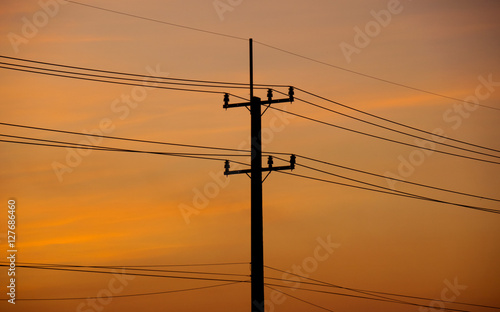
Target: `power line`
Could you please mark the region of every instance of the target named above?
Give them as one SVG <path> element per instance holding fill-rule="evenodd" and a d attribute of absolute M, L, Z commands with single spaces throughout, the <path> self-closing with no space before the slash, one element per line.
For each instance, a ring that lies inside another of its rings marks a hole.
<path fill-rule="evenodd" d="M 225 161 L 225 159 L 214 157 L 223 157 L 244 156 L 246 155 L 223 154 L 176 153 L 148 151 L 117 148 L 102 146 L 97 147 L 92 145 L 70 143 L 61 141 L 47 140 L 19 136 L 1 135 L 10 137 L 43 141 L 54 143 L 69 144 L 88 149 L 109 151 L 132 152 L 164 155 L 182 157 L 197 158 L 220 161 Z M 242 152 L 249 152 L 244 150 L 230 149 L 210 146 L 192 145 L 145 140 L 118 137 L 114 137 L 92 134 L 88 134 L 70 131 L 44 128 L 22 125 L 4 123 L 0 123 L 2 125 L 54 132 L 77 135 L 101 137 L 113 139 L 137 142 L 170 145 L 186 147 L 190 147 L 220 150 L 226 150 Z M 383 192 L 390 194 L 400 193 L 408 196 L 407 197 L 425 199 L 435 201 L 437 200 L 405 192 L 390 189 L 376 185 L 335 174 L 318 169 L 303 165 L 299 165 L 306 168 L 325 173 L 360 183 L 366 184 L 388 190 L 388 192 Z M 0 142 L 57 147 L 62 147 L 66 148 L 72 146 L 49 144 L 42 144 L 30 142 L 25 142 L 5 140 L 0 140 Z M 299 155 L 302 158 L 330 165 L 339 166 L 334 164 Z M 447 190 L 446 191 L 455 193 L 498 201 L 497 199 L 483 197 Z M 339 167 L 364 173 L 371 174 L 367 172 L 342 166 Z M 244 163 L 233 161 L 233 162 L 245 165 Z M 433 188 L 429 186 L 418 184 L 418 185 Z M 472 206 L 465 205 L 467 208 Z M 465 206 L 460 204 L 456 205 Z"/>
<path fill-rule="evenodd" d="M 136 150 L 130 149 L 102 146 L 84 144 L 53 140 L 42 139 L 38 138 L 0 134 L 0 137 L 5 137 L 21 139 L 37 141 L 67 145 L 69 146 L 53 145 L 46 145 L 49 146 L 75 148 L 77 147 L 86 149 L 91 148 L 95 150 L 113 151 L 122 152 L 134 152 L 145 153 L 158 154 L 170 156 L 202 156 L 225 157 L 245 157 L 248 155 L 234 154 L 224 154 L 202 153 L 185 153 L 171 152 L 149 151 Z M 7 141 L 13 143 L 23 143 L 20 141 Z"/>
<path fill-rule="evenodd" d="M 68 0 L 67 2 L 95 9 L 112 13 L 126 16 L 158 23 L 185 29 L 200 32 L 229 38 L 233 39 L 244 40 L 246 41 L 248 39 L 232 35 L 216 32 L 188 26 L 183 25 L 159 20 L 145 17 L 133 14 L 123 12 L 119 11 L 91 5 L 82 3 L 76 1 Z"/>
<path fill-rule="evenodd" d="M 496 210 L 494 209 L 474 206 L 455 203 L 447 201 L 413 195 L 409 195 L 396 192 L 391 192 L 383 190 L 375 189 L 349 184 L 313 177 L 309 176 L 279 171 L 279 173 L 298 177 L 315 181 L 343 186 L 376 192 L 386 194 L 416 199 L 429 201 L 439 203 L 447 204 L 480 211 L 493 213 L 500 214 L 500 210 Z"/>
<path fill-rule="evenodd" d="M 298 117 L 304 119 L 325 125 L 333 127 L 355 133 L 382 140 L 412 147 L 431 151 L 452 156 L 483 162 L 495 164 L 500 164 L 499 162 L 467 156 L 453 153 L 444 151 L 436 150 L 400 141 L 380 136 L 357 130 L 352 129 L 327 122 L 295 113 L 290 112 L 285 110 L 270 106 L 270 108 L 278 111 Z"/>
<path fill-rule="evenodd" d="M 295 99 L 303 102 L 328 111 L 336 113 L 349 118 L 388 130 L 427 141 L 462 150 L 497 158 L 500 158 L 500 156 L 493 155 L 459 147 L 445 143 L 432 140 L 404 132 L 361 119 L 347 114 L 341 113 L 317 104 L 298 98 Z M 44 68 L 0 62 L 0 64 L 40 70 L 51 71 L 59 73 L 82 75 L 101 78 L 131 81 L 141 81 L 136 79 L 88 74 L 63 71 Z M 151 76 L 114 72 L 84 68 L 36 61 L 9 57 L 1 56 L 5 58 L 37 63 L 46 64 L 53 66 L 58 66 L 82 69 L 100 72 L 112 73 L 116 74 L 136 76 L 147 77 L 151 78 Z M 69 78 L 82 79 L 88 80 L 86 78 L 39 72 L 30 70 L 25 70 L 17 68 L 4 67 L 0 67 L 1 68 L 24 71 L 41 74 L 60 76 Z M 168 88 L 166 89 L 175 90 L 200 92 L 219 93 L 224 93 L 222 92 L 218 92 L 203 90 L 176 88 Z M 345 107 L 352 108 L 348 106 L 325 98 L 299 88 L 298 89 L 306 93 Z M 188 85 L 189 86 L 216 87 L 220 86 L 207 85 L 191 84 L 165 82 L 161 81 L 160 83 Z M 478 145 L 465 142 L 460 140 L 450 139 L 461 143 L 495 151 L 497 150 Z M 401 123 L 394 122 L 356 109 L 355 110 L 383 120 L 392 122 L 402 126 Z M 107 81 L 92 78 L 91 81 L 114 83 L 116 82 L 105 80 Z M 427 133 L 430 132 L 404 125 L 402 125 L 412 129 Z M 247 88 L 244 86 L 233 86 L 239 88 Z M 423 148 L 430 150 L 434 151 L 433 149 Z M 117 82 L 115 83 L 122 84 L 121 82 Z M 283 92 L 277 91 L 278 92 L 284 94 Z"/>
<path fill-rule="evenodd" d="M 106 80 L 100 79 L 80 77 L 53 73 L 43 72 L 25 69 L 8 67 L 4 66 L 0 66 L 0 68 L 5 69 L 24 72 L 39 74 L 58 77 L 89 81 L 95 82 L 99 82 L 113 84 L 132 86 L 136 86 L 150 88 L 178 91 L 196 92 L 203 93 L 219 94 L 223 94 L 226 92 L 206 90 L 195 89 L 179 88 L 160 86 L 132 83 L 123 82 Z M 231 95 L 236 97 L 241 98 L 241 97 L 231 94 Z"/>
<path fill-rule="evenodd" d="M 197 148 L 230 151 L 235 151 L 248 153 L 248 151 L 236 149 L 223 148 L 210 146 L 193 145 L 145 140 L 109 136 L 92 134 L 88 134 L 77 132 L 62 130 L 45 128 L 14 124 L 4 123 L 0 123 L 0 125 L 25 128 L 37 130 L 85 136 L 90 136 L 113 139 L 145 143 L 161 144 L 164 145 Z M 105 147 L 96 147 L 91 145 L 79 144 L 51 140 L 35 139 L 38 140 L 81 146 L 88 149 L 105 150 L 113 150 L 127 152 L 147 153 L 173 156 L 199 158 L 208 158 L 204 156 L 230 157 L 235 156 L 243 156 L 245 155 L 225 154 L 215 154 L 175 153 L 159 152 L 145 151 Z M 382 176 L 364 171 L 337 165 L 327 162 L 311 158 L 306 156 L 298 155 L 298 157 L 325 164 L 377 176 L 382 177 Z M 500 200 L 481 196 L 480 196 L 433 187 L 421 184 L 400 180 L 403 182 L 454 193 L 497 201 Z M 225 159 L 210 157 L 210 160 L 224 161 Z M 14 143 L 27 144 L 26 142 L 10 141 L 8 143 Z M 34 139 L 20 136 L 9 136 L 11 137 L 29 139 Z M 398 191 L 391 190 L 387 193 L 393 194 L 396 192 L 405 193 Z M 413 195 L 411 197 L 421 197 L 423 196 Z M 351 179 L 343 176 L 336 175 L 343 178 Z M 53 146 L 56 147 L 69 147 L 67 146 Z M 365 183 L 365 182 L 356 180 L 356 182 Z M 267 154 L 279 154 L 274 152 L 273 152 Z M 44 147 L 49 145 L 40 145 Z M 282 155 L 287 153 L 278 153 Z M 312 168 L 317 171 L 319 169 Z"/>
<path fill-rule="evenodd" d="M 339 288 L 355 292 L 380 294 L 415 299 L 431 301 L 433 300 L 445 303 L 450 303 L 496 309 L 500 309 L 500 307 L 490 306 L 470 303 L 458 302 L 454 302 L 442 300 L 406 295 L 368 290 L 364 290 L 345 287 L 314 279 L 290 272 L 286 272 L 292 275 L 319 283 L 320 284 L 309 283 L 301 281 L 301 283 L 319 286 Z M 91 268 L 101 268 L 114 269 L 121 268 L 129 271 L 133 266 L 90 266 L 78 265 L 30 263 L 24 262 L 18 263 L 20 267 L 35 268 L 53 270 L 59 270 L 52 266 Z M 203 266 L 245 264 L 249 264 L 246 262 L 238 262 L 236 263 L 223 263 L 201 264 L 177 264 L 171 266 Z M 183 290 L 170 291 L 114 296 L 112 297 L 123 297 L 140 296 L 160 294 L 183 291 Z M 83 270 L 68 270 L 60 269 L 66 271 L 89 273 L 98 273 L 117 274 L 116 272 Z M 18 299 L 21 300 L 78 300 L 82 298 L 35 298 L 33 299 Z M 329 292 L 325 292 L 320 290 L 306 289 L 300 288 L 304 290 L 334 294 L 352 297 L 353 295 Z M 219 286 L 249 282 L 246 279 L 239 281 L 235 281 L 225 284 Z M 173 273 L 184 273 L 195 274 L 214 273 L 212 272 L 170 272 Z M 146 276 L 152 276 L 150 275 L 120 272 L 120 274 Z M 268 268 L 285 274 L 285 271 L 272 267 L 266 266 Z M 278 287 L 298 288 L 280 285 L 266 284 Z M 217 285 L 198 288 L 200 289 L 218 287 Z M 366 299 L 376 299 L 367 297 L 354 296 L 355 297 Z M 153 275 L 153 277 L 170 277 L 162 275 Z M 388 302 L 394 302 L 395 299 L 386 298 Z M 0 266 L 8 266 L 8 263 L 2 262 Z M 32 264 L 35 266 L 27 266 L 23 264 Z M 155 267 L 163 266 L 165 265 L 152 265 Z M 464 310 L 449 309 L 456 311 L 462 311 Z M 149 265 L 141 266 L 140 267 L 149 267 Z M 238 276 L 248 276 L 246 275 L 240 275 L 234 274 Z M 406 303 L 409 304 L 423 306 L 411 303 Z M 143 271 L 150 271 L 147 268 Z M 228 273 L 219 273 L 223 275 Z M 401 302 L 397 300 L 395 302 Z"/>
<path fill-rule="evenodd" d="M 141 139 L 121 137 L 99 134 L 86 133 L 42 127 L 9 123 L 1 122 L 0 121 L 0 125 L 11 127 L 28 129 L 51 132 L 74 135 L 94 137 L 133 142 L 150 144 L 154 144 L 172 146 L 182 147 L 189 148 L 204 149 L 224 151 L 238 152 L 250 154 L 250 150 L 239 149 L 200 145 L 177 143 L 158 141 Z M 269 155 L 271 154 L 280 155 L 289 155 L 289 153 L 273 152 L 272 153 L 268 152 L 263 154 Z"/>
<path fill-rule="evenodd" d="M 220 158 L 201 156 L 197 156 L 186 154 L 174 154 L 162 152 L 147 151 L 124 149 L 119 149 L 100 147 L 89 146 L 87 147 L 81 147 L 90 150 L 104 151 L 119 152 L 140 153 L 161 155 L 168 156 L 180 157 L 189 158 L 209 160 L 220 161 L 225 161 L 225 158 Z M 0 140 L 0 142 L 16 144 L 32 145 L 39 146 L 51 147 L 62 148 L 73 148 L 76 146 L 68 145 L 64 145 L 50 144 L 30 142 L 17 141 L 7 140 Z M 243 163 L 235 161 L 232 162 L 244 165 L 248 165 Z"/>
<path fill-rule="evenodd" d="M 190 83 L 213 84 L 221 85 L 219 87 L 231 88 L 231 86 L 235 86 L 239 88 L 248 88 L 249 84 L 248 83 L 244 83 L 221 81 L 208 80 L 190 79 L 148 75 L 126 72 L 122 72 L 99 69 L 84 67 L 74 66 L 63 64 L 22 58 L 0 55 L 0 58 L 2 58 L 19 61 L 37 64 L 41 65 L 45 65 L 64 68 L 95 72 L 109 74 L 118 75 L 141 78 L 146 79 L 151 79 L 171 81 L 180 81 Z M 258 87 L 256 89 L 264 89 L 259 87 L 289 87 L 288 85 L 270 84 L 253 84 Z"/>
<path fill-rule="evenodd" d="M 448 201 L 445 201 L 416 194 L 397 190 L 392 190 L 396 193 L 391 193 L 394 195 L 397 193 L 406 195 L 409 195 L 406 197 L 417 199 L 435 202 L 461 207 L 481 210 L 490 208 L 484 208 L 480 207 L 461 204 Z M 392 191 L 390 188 L 381 186 L 363 181 L 347 177 L 329 172 L 308 166 L 302 165 L 297 163 L 296 165 L 315 171 L 345 179 L 355 182 L 374 187 L 380 188 L 389 192 Z M 493 211 L 498 212 L 496 210 Z"/>
<path fill-rule="evenodd" d="M 155 295 L 175 293 L 185 292 L 213 288 L 220 287 L 237 284 L 244 282 L 249 282 L 247 281 L 239 281 L 233 282 L 228 283 L 218 284 L 207 286 L 198 287 L 182 289 L 165 291 L 154 292 L 144 293 L 131 294 L 121 295 L 115 295 L 107 296 L 107 298 L 123 298 L 134 297 Z M 78 300 L 97 299 L 101 299 L 98 297 L 67 297 L 65 298 L 16 298 L 16 300 L 25 301 L 61 301 Z"/>
<path fill-rule="evenodd" d="M 188 83 L 199 83 L 203 85 L 210 84 L 216 84 L 220 86 L 218 87 L 230 88 L 233 86 L 240 88 L 248 88 L 249 84 L 241 82 L 234 82 L 211 80 L 190 79 L 184 78 L 179 78 L 159 76 L 139 74 L 135 73 L 114 71 L 87 67 L 75 66 L 57 63 L 50 62 L 46 62 L 30 59 L 21 58 L 3 55 L 0 55 L 0 58 L 42 65 L 72 69 L 95 72 L 100 73 L 117 75 L 141 78 L 146 79 L 151 79 L 171 81 L 180 81 Z M 253 84 L 258 87 L 255 89 L 264 89 L 264 87 L 290 87 L 286 85 L 272 84 Z"/>
<path fill-rule="evenodd" d="M 420 304 L 391 299 L 384 299 L 380 298 L 368 297 L 359 295 L 340 293 L 331 291 L 321 290 L 306 288 L 297 288 L 292 286 L 273 284 L 266 283 L 266 286 L 270 285 L 272 286 L 286 288 L 290 289 L 308 291 L 316 293 L 320 293 L 348 297 L 360 299 L 364 299 L 378 301 L 391 303 L 395 303 L 407 305 L 423 307 L 427 308 L 430 306 L 426 305 Z M 459 309 L 447 308 L 446 307 L 441 309 L 447 311 L 467 312 L 471 312 L 471 311 Z"/>
<path fill-rule="evenodd" d="M 347 290 L 367 295 L 373 297 L 360 297 L 362 298 L 371 299 L 369 298 L 375 297 L 383 299 L 382 301 L 394 302 L 401 303 L 406 303 L 408 302 L 396 299 L 395 299 L 369 293 L 366 291 L 349 288 L 341 286 L 326 285 L 324 284 L 311 282 L 301 281 L 299 282 L 295 280 L 286 279 L 282 278 L 277 278 L 267 277 L 266 275 L 266 280 L 272 280 L 284 282 L 284 281 L 289 282 L 293 282 L 307 285 L 323 287 L 336 288 Z M 298 288 L 297 286 L 292 286 L 288 288 L 290 288 L 294 290 Z M 266 285 L 272 285 L 280 287 L 282 285 L 273 284 L 269 284 L 269 283 Z M 332 293 L 334 292 L 330 293 L 333 294 L 343 295 L 345 294 L 339 293 Z M 287 272 L 285 273 L 289 273 L 291 272 Z M 296 274 L 291 274 L 294 275 Z"/>
<path fill-rule="evenodd" d="M 373 114 L 336 101 L 327 98 L 316 94 L 312 92 L 299 88 L 295 87 L 296 90 L 301 91 L 307 94 L 340 106 L 357 112 L 380 120 L 413 130 L 427 134 L 444 139 L 484 149 L 497 152 L 500 152 L 500 150 L 479 145 L 445 136 L 441 135 L 412 126 L 399 122 L 386 118 Z M 326 107 L 317 104 L 313 104 L 315 106 L 319 108 L 339 114 L 341 114 Z M 439 143 L 439 142 L 433 140 L 432 142 Z M 306 101 L 298 99 L 301 101 Z M 312 103 L 306 102 L 311 104 Z"/>
<path fill-rule="evenodd" d="M 12 63 L 0 62 L 1 65 L 14 66 L 35 70 L 39 70 L 65 74 L 80 75 L 89 77 L 93 77 L 118 80 L 138 82 L 144 82 L 146 78 L 152 78 L 145 75 L 142 79 L 134 78 L 129 78 L 113 76 L 96 74 L 84 73 L 79 72 L 62 70 L 40 67 L 24 65 Z M 191 83 L 181 82 L 159 81 L 155 81 L 155 83 L 173 85 L 190 86 L 195 87 L 218 88 L 230 88 L 247 89 L 247 86 L 231 85 L 217 85 L 211 84 Z M 91 70 L 90 68 L 86 70 Z"/>
<path fill-rule="evenodd" d="M 351 181 L 370 186 L 379 188 L 387 191 L 390 193 L 391 191 L 397 193 L 406 195 L 411 198 L 419 199 L 448 204 L 456 206 L 468 208 L 473 208 L 488 209 L 490 208 L 484 208 L 473 206 L 471 206 L 453 202 L 440 200 L 420 195 L 408 192 L 401 191 L 397 190 L 393 190 L 387 187 L 385 187 L 375 184 L 356 179 L 351 178 L 323 170 L 304 165 L 297 163 L 296 162 L 296 166 L 298 166 L 318 172 L 330 175 Z M 283 160 L 283 159 L 276 157 L 279 159 Z"/>
<path fill-rule="evenodd" d="M 428 185 L 395 178 L 389 177 L 374 173 L 345 166 L 340 165 L 325 161 L 301 155 L 296 154 L 296 158 L 297 157 L 323 164 L 344 169 L 365 174 L 388 179 L 399 182 L 418 186 L 436 190 L 452 193 L 460 195 L 472 197 L 480 199 L 490 200 L 493 201 L 500 202 L 500 199 L 466 193 L 442 188 Z"/>
<path fill-rule="evenodd" d="M 168 278 L 175 279 L 200 280 L 205 281 L 233 282 L 246 282 L 246 281 L 230 279 L 222 278 L 197 277 L 191 276 L 160 275 L 141 273 L 120 272 L 120 274 L 126 275 L 146 277 Z M 87 270 L 74 269 L 70 268 L 52 267 L 37 266 L 21 265 L 16 265 L 16 267 L 23 268 L 35 269 L 46 270 L 67 271 L 72 272 L 91 273 L 102 274 L 116 274 L 116 272 L 109 271 Z M 0 267 L 8 267 L 8 264 L 0 264 Z"/>
<path fill-rule="evenodd" d="M 304 59 L 320 64 L 361 76 L 393 85 L 412 90 L 432 95 L 439 97 L 470 104 L 479 106 L 495 110 L 500 111 L 500 108 L 484 105 L 466 101 L 465 100 L 433 92 L 418 88 L 413 87 L 405 84 L 399 83 L 371 75 L 366 74 L 356 71 L 352 70 L 329 63 L 325 62 L 312 58 L 299 54 L 264 43 L 263 42 L 255 41 L 257 43 L 272 49 Z"/>
<path fill-rule="evenodd" d="M 294 97 L 295 100 L 303 102 L 312 106 L 320 108 L 327 111 L 332 112 L 351 119 L 371 125 L 377 127 L 400 134 L 430 142 L 437 144 L 469 152 L 492 157 L 500 158 L 500 156 L 469 149 L 438 141 L 427 138 L 409 133 L 395 129 L 372 122 L 359 118 L 353 116 L 348 114 L 342 113 L 326 107 L 317 104 L 309 101 Z M 461 143 L 494 151 L 500 152 L 500 150 L 498 150 L 469 143 L 464 142 L 459 140 L 455 140 Z M 285 93 L 278 91 L 278 93 L 285 94 Z M 423 130 L 419 131 L 427 132 Z"/>
<path fill-rule="evenodd" d="M 111 71 L 64 65 L 5 56 L 0 56 L 0 58 L 4 58 L 21 61 L 46 65 L 90 71 L 102 73 L 106 73 L 145 78 L 163 79 L 181 81 L 188 81 L 192 83 L 183 83 L 160 81 L 158 83 L 192 86 L 205 87 L 247 88 L 247 84 L 241 83 L 219 82 L 203 80 L 198 80 L 174 78 L 170 78 L 158 76 L 152 76 Z M 398 133 L 438 144 L 462 150 L 493 157 L 500 157 L 498 156 L 484 153 L 459 147 L 408 133 L 367 121 L 350 115 L 342 113 L 314 103 L 296 97 L 295 99 L 316 107 L 365 123 Z M 0 62 L 0 64 L 40 70 L 67 74 L 80 75 L 92 77 L 139 82 L 142 80 L 137 79 L 118 77 L 90 74 L 57 70 L 45 68 Z M 305 90 L 298 88 L 296 89 L 305 93 L 333 103 L 382 120 L 442 138 L 446 137 L 438 135 L 413 127 L 365 112 L 361 110 L 353 108 L 349 106 L 326 98 Z M 500 150 L 490 148 L 458 140 L 451 138 L 447 138 L 453 141 L 493 151 L 500 152 Z M 201 90 L 177 88 L 167 88 L 173 90 L 204 92 L 208 90 Z M 27 70 L 28 72 L 51 75 L 51 73 L 43 73 L 35 71 Z M 224 84 L 224 86 L 214 85 L 207 85 L 206 83 Z M 61 75 L 63 77 L 79 79 L 79 78 L 71 76 Z M 91 79 L 91 81 L 106 82 L 112 83 L 113 82 Z M 22 70 L 6 67 L 1 68 L 15 70 Z M 206 84 L 194 84 L 191 82 L 198 82 Z M 285 94 L 285 93 L 275 90 L 277 93 Z M 283 85 L 272 85 L 275 86 L 286 87 Z M 217 93 L 224 93 L 222 92 L 214 92 Z"/>
<path fill-rule="evenodd" d="M 156 267 L 154 268 L 163 267 L 188 267 L 211 266 L 221 266 L 244 265 L 248 265 L 250 262 L 222 262 L 218 263 L 203 263 L 181 264 L 168 264 L 146 265 L 109 265 L 105 267 L 113 269 L 126 267 L 129 268 L 141 268 Z M 39 265 L 66 265 L 64 264 L 49 264 L 45 263 L 23 262 L 15 262 L 20 264 Z M 9 264 L 9 263 L 1 261 L 0 260 L 0 264 Z"/>
<path fill-rule="evenodd" d="M 266 284 L 265 286 L 270 289 L 277 292 L 281 293 L 289 297 L 305 303 L 315 307 L 319 308 L 323 310 L 334 312 L 333 310 L 326 308 L 321 306 L 299 298 L 295 296 L 291 295 L 280 290 L 278 290 Z"/>
<path fill-rule="evenodd" d="M 59 133 L 75 135 L 102 138 L 117 140 L 135 142 L 139 143 L 156 144 L 162 145 L 184 147 L 189 148 L 208 149 L 215 150 L 228 151 L 250 153 L 250 151 L 246 150 L 230 148 L 225 148 L 219 147 L 198 145 L 167 142 L 141 139 L 112 136 L 106 135 L 87 133 L 78 132 L 51 128 L 39 127 L 27 125 L 16 124 L 10 123 L 0 122 L 0 126 L 1 125 L 12 127 L 22 128 L 36 130 Z"/>
<path fill-rule="evenodd" d="M 450 202 L 431 198 L 400 191 L 393 192 L 374 189 L 358 186 L 327 180 L 315 178 L 307 176 L 283 172 L 279 172 L 282 173 L 319 181 L 351 187 L 394 195 L 424 200 L 458 206 L 482 211 L 496 213 L 500 213 L 500 211 L 492 209 Z M 201 156 L 196 156 L 185 154 L 175 154 L 160 152 L 147 151 L 107 148 L 97 148 L 90 146 L 85 148 L 87 149 L 104 151 L 127 152 L 154 154 L 172 156 L 219 161 L 224 161 L 226 159 Z M 4 140 L 0 140 L 0 142 L 12 143 L 43 146 L 51 147 L 68 148 L 68 145 L 59 145 L 39 143 Z M 236 161 L 231 162 L 249 166 L 247 164 Z M 387 189 L 387 188 L 375 185 L 371 185 L 383 189 Z M 346 179 L 353 180 L 353 179 L 337 175 L 335 175 Z M 357 182 L 370 185 L 372 184 L 364 182 Z M 315 168 L 316 171 L 326 172 Z M 328 173 L 334 175 L 336 174 Z"/>
<path fill-rule="evenodd" d="M 319 284 L 311 284 L 317 286 L 339 288 L 357 292 L 370 293 L 378 294 L 387 295 L 406 298 L 413 299 L 428 301 L 436 301 L 444 303 L 450 303 L 462 305 L 495 309 L 500 309 L 500 307 L 483 305 L 474 303 L 469 303 L 453 301 L 449 301 L 445 300 L 422 297 L 406 295 L 393 293 L 359 289 L 346 287 L 337 285 L 327 282 L 311 278 L 298 274 L 282 270 L 266 265 L 267 268 L 283 273 L 285 273 L 299 277 L 308 280 L 313 281 Z M 302 284 L 306 282 L 301 281 Z"/>
<path fill-rule="evenodd" d="M 454 100 L 495 110 L 500 111 L 500 108 L 469 102 L 464 100 L 414 87 L 404 84 L 392 81 L 345 68 L 343 67 L 325 62 L 290 51 L 274 46 L 255 40 L 254 42 L 266 47 L 288 54 L 293 56 L 311 61 L 320 64 L 367 78 L 393 85 L 443 98 Z M 103 11 L 153 22 L 181 28 L 185 29 L 234 39 L 247 41 L 247 38 L 216 32 L 169 22 L 145 17 L 133 14 L 91 5 L 70 0 L 67 2 Z"/>
<path fill-rule="evenodd" d="M 222 272 L 214 272 L 196 271 L 174 270 L 154 269 L 141 267 L 137 267 L 121 266 L 122 267 L 114 266 L 82 265 L 68 264 L 64 264 L 42 263 L 34 263 L 18 262 L 18 264 L 30 265 L 48 267 L 55 267 L 78 268 L 105 269 L 118 269 L 134 271 L 151 272 L 169 273 L 186 274 L 209 275 L 221 275 L 225 276 L 246 277 L 251 277 L 247 274 L 228 273 Z"/>

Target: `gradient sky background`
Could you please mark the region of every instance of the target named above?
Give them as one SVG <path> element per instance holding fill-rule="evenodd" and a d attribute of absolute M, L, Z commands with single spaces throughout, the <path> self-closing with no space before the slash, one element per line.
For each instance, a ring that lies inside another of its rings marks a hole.
<path fill-rule="evenodd" d="M 400 1 L 401 13 L 392 15 L 390 23 L 348 62 L 339 47 L 343 43 L 354 44 L 355 27 L 363 28 L 375 18 L 369 12 L 384 10 L 391 1 L 242 1 L 220 19 L 212 0 L 174 1 L 89 1 L 85 3 L 151 18 L 255 40 L 354 71 L 461 99 L 474 95 L 480 76 L 498 82 L 487 99 L 481 100 L 481 107 L 466 116 L 455 110 L 461 102 L 399 87 L 313 62 L 255 44 L 255 82 L 293 85 L 366 111 L 427 130 L 442 129 L 447 136 L 499 149 L 500 93 L 500 3 L 496 1 Z M 93 151 L 60 182 L 52 167 L 54 162 L 65 163 L 68 150 L 1 143 L 0 164 L 1 199 L 5 206 L 9 197 L 17 200 L 19 262 L 95 265 L 133 265 L 250 262 L 249 178 L 231 175 L 228 184 L 187 224 L 179 209 L 181 205 L 193 206 L 193 199 L 222 172 L 224 163 L 171 157 Z M 340 245 L 328 259 L 320 262 L 311 277 L 347 287 L 413 295 L 439 299 L 448 279 L 467 286 L 455 300 L 499 306 L 500 279 L 500 217 L 485 212 L 364 191 L 273 173 L 264 183 L 265 264 L 287 271 L 313 255 L 319 239 L 329 238 Z M 147 68 L 158 68 L 171 77 L 242 82 L 248 82 L 248 42 L 212 35 L 92 9 L 72 3 L 61 4 L 46 25 L 16 51 L 9 40 L 9 33 L 22 34 L 23 24 L 42 9 L 37 1 L 3 0 L 0 5 L 1 55 L 86 67 L 147 74 Z M 113 102 L 132 94 L 134 87 L 113 85 L 1 70 L 0 121 L 74 131 L 93 131 L 105 117 L 112 120 L 115 136 L 233 148 L 248 147 L 250 119 L 245 108 L 223 110 L 221 95 L 147 89 L 147 97 L 128 112 L 111 108 Z M 263 127 L 279 126 L 265 142 L 265 150 L 301 154 L 379 174 L 397 173 L 402 159 L 408 160 L 416 148 L 389 143 L 271 111 L 264 114 Z M 407 180 L 474 194 L 498 198 L 500 170 L 498 166 L 434 153 L 415 166 Z M 243 284 L 176 294 L 114 299 L 103 311 L 198 311 L 249 311 L 251 286 Z M 93 297 L 108 286 L 111 275 L 18 269 L 17 298 Z M 415 307 L 287 289 L 293 295 L 336 311 L 419 311 Z M 331 123 L 411 143 L 415 140 L 385 131 L 297 102 L 279 107 Z M 130 281 L 120 294 L 151 292 L 211 285 L 215 282 L 138 277 Z M 19 302 L 14 306 L 1 299 L 1 311 L 77 311 L 84 300 Z M 471 205 L 500 209 L 498 202 L 476 200 L 397 183 L 397 189 Z M 0 126 L 0 133 L 79 142 L 80 137 Z M 103 140 L 102 145 L 181 152 L 185 149 Z M 388 186 L 387 181 L 304 161 L 321 169 Z M 274 311 L 320 310 L 290 297 Z M 199 270 L 249 274 L 249 265 L 195 268 Z M 0 213 L 2 250 L 6 250 L 6 210 Z M 298 92 L 298 96 L 346 113 L 354 113 Z M 295 173 L 332 180 L 336 178 L 297 167 Z M 7 272 L 2 269 L 0 279 L 5 291 Z M 472 311 L 489 310 L 450 305 Z M 266 271 L 267 275 L 280 278 L 282 274 Z M 255 95 L 266 97 L 264 89 Z M 249 96 L 245 89 L 236 94 Z"/>

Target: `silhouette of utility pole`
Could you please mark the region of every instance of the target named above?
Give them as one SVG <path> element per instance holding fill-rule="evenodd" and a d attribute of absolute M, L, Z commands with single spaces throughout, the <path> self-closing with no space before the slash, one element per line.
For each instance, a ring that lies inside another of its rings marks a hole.
<path fill-rule="evenodd" d="M 295 166 L 295 155 L 291 155 L 290 166 L 285 166 L 273 167 L 273 163 L 272 156 L 269 156 L 268 162 L 269 168 L 262 168 L 261 124 L 261 106 L 265 104 L 269 106 L 276 103 L 293 102 L 293 88 L 289 87 L 289 98 L 272 100 L 272 90 L 268 89 L 268 101 L 263 101 L 258 97 L 254 97 L 253 74 L 253 40 L 249 39 L 250 53 L 250 102 L 233 104 L 229 104 L 229 96 L 226 92 L 224 96 L 224 108 L 241 107 L 246 107 L 250 106 L 251 122 L 251 169 L 230 171 L 230 165 L 227 159 L 225 163 L 225 175 L 242 174 L 250 174 L 251 182 L 251 290 L 252 312 L 264 312 L 264 266 L 263 243 L 263 224 L 262 171 L 268 171 L 269 172 L 279 170 L 293 170 Z"/>

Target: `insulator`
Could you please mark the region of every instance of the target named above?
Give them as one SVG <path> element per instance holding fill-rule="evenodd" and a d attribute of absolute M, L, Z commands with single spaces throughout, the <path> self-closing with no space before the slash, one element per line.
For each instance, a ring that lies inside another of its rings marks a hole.
<path fill-rule="evenodd" d="M 268 158 L 268 164 L 270 168 L 273 166 L 273 158 L 274 157 L 270 156 Z"/>
<path fill-rule="evenodd" d="M 289 90 L 288 94 L 291 102 L 295 101 L 294 100 L 294 89 L 291 85 L 289 88 Z"/>
<path fill-rule="evenodd" d="M 273 96 L 273 90 L 272 89 L 268 89 L 267 96 L 269 100 L 271 100 Z"/>

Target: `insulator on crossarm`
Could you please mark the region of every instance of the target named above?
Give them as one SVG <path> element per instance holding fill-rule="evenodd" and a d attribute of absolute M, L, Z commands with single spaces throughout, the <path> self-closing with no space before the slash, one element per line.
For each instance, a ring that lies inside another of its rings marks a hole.
<path fill-rule="evenodd" d="M 271 101 L 273 96 L 273 91 L 272 89 L 268 89 L 267 96 L 269 101 Z"/>
<path fill-rule="evenodd" d="M 271 156 L 268 157 L 268 162 L 269 168 L 272 168 L 273 164 L 273 157 Z"/>
<path fill-rule="evenodd" d="M 229 100 L 229 95 L 230 94 L 226 93 L 224 95 L 224 106 L 222 106 L 226 109 L 228 108 Z"/>
<path fill-rule="evenodd" d="M 290 158 L 290 164 L 291 170 L 294 170 L 295 169 L 296 157 L 293 153 Z"/>
<path fill-rule="evenodd" d="M 290 100 L 290 102 L 293 102 L 294 100 L 294 89 L 291 85 L 289 88 L 289 93 L 288 93 Z"/>
<path fill-rule="evenodd" d="M 224 167 L 225 169 L 225 175 L 229 175 L 228 174 L 230 168 L 230 165 L 229 160 L 226 160 L 225 163 Z"/>

